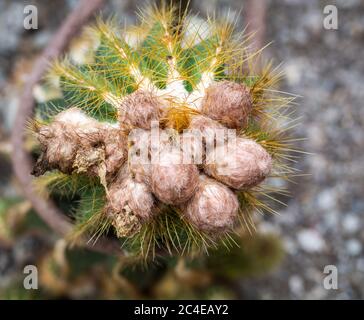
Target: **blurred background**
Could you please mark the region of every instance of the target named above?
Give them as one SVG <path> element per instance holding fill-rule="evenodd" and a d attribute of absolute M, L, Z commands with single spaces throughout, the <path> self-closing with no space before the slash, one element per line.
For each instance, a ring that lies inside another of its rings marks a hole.
<path fill-rule="evenodd" d="M 244 262 L 231 278 L 216 273 L 213 280 L 206 279 L 206 290 L 201 294 L 201 283 L 196 286 L 193 277 L 200 277 L 198 271 L 190 275 L 191 286 L 180 289 L 184 265 L 180 261 L 162 262 L 156 267 L 129 271 L 145 278 L 145 283 L 137 284 L 119 272 L 120 264 L 115 258 L 80 250 L 67 250 L 64 243 L 38 218 L 29 201 L 24 198 L 12 171 L 10 136 L 21 92 L 36 58 L 68 15 L 77 6 L 78 0 L 29 1 L 23 0 L 0 0 L 0 299 L 57 298 L 103 298 L 140 297 L 140 291 L 153 298 L 195 298 L 292 299 L 364 299 L 364 129 L 364 60 L 362 54 L 364 47 L 364 2 L 360 0 L 268 0 L 251 11 L 258 19 L 263 44 L 272 42 L 265 52 L 265 57 L 274 59 L 275 64 L 280 64 L 286 75 L 280 90 L 299 95 L 297 113 L 301 124 L 294 129 L 294 136 L 307 138 L 296 146 L 306 151 L 294 166 L 309 175 L 296 178 L 294 183 L 287 186 L 291 192 L 291 197 L 284 200 L 288 206 L 276 206 L 279 216 L 267 215 L 261 218 L 258 227 L 258 235 L 243 239 Z M 214 11 L 221 13 L 229 10 L 238 16 L 238 28 L 243 28 L 247 23 L 246 12 L 249 0 L 199 0 L 191 2 L 191 12 L 200 13 L 202 17 Z M 141 0 L 108 0 L 102 10 L 103 15 L 115 14 L 127 23 L 135 22 L 135 9 L 146 2 Z M 23 268 L 27 263 L 39 266 L 40 287 L 39 291 L 23 290 Z M 30 3 L 38 7 L 38 30 L 24 30 L 24 7 Z M 338 10 L 338 30 L 326 30 L 323 25 L 325 5 L 335 5 Z M 338 273 L 338 289 L 324 288 L 324 268 L 328 265 L 336 266 Z M 172 262 L 174 273 L 162 271 L 168 269 Z"/>

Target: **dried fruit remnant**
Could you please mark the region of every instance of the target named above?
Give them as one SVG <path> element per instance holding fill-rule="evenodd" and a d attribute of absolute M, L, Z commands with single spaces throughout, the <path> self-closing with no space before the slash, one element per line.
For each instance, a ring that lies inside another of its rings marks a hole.
<path fill-rule="evenodd" d="M 152 218 L 154 202 L 154 199 L 147 185 L 137 181 L 123 168 L 120 175 L 116 181 L 112 183 L 108 190 L 107 203 L 105 210 L 107 216 L 109 217 L 117 232 L 118 236 L 129 237 L 133 235 L 139 231 L 143 223 Z"/>
<path fill-rule="evenodd" d="M 73 172 L 82 173 L 86 173 L 89 175 L 98 175 L 100 171 L 100 166 L 105 166 L 105 174 L 110 175 L 114 174 L 126 160 L 127 152 L 127 143 L 125 134 L 120 130 L 113 128 L 108 124 L 101 123 L 87 116 L 80 110 L 76 108 L 71 108 L 57 115 L 52 123 L 40 127 L 37 133 L 37 137 L 40 143 L 42 153 L 33 170 L 33 175 L 38 176 L 44 174 L 47 170 L 57 169 L 64 173 L 69 174 Z"/>
<path fill-rule="evenodd" d="M 131 237 L 138 233 L 141 229 L 142 225 L 139 219 L 135 216 L 133 212 L 129 211 L 122 214 L 115 214 L 111 216 L 109 216 L 112 222 L 111 222 L 116 232 L 117 237 L 121 238 L 124 237 Z"/>

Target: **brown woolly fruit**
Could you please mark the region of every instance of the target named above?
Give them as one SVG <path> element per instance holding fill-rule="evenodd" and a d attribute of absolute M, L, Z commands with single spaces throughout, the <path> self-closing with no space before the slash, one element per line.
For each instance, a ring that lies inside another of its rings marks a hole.
<path fill-rule="evenodd" d="M 202 103 L 202 112 L 213 119 L 218 121 L 230 128 L 239 129 L 246 126 L 252 107 L 252 99 L 249 88 L 242 84 L 229 81 L 223 81 L 214 83 L 207 88 Z"/>
<path fill-rule="evenodd" d="M 235 189 L 246 189 L 257 185 L 264 180 L 266 176 L 270 173 L 272 162 L 271 157 L 263 147 L 251 140 L 238 137 L 240 138 L 236 138 L 236 143 L 232 143 L 226 146 L 219 146 L 207 156 L 206 163 L 204 167 L 205 172 L 219 181 Z"/>
<path fill-rule="evenodd" d="M 124 167 L 123 167 L 117 179 L 109 186 L 107 196 L 107 203 L 105 209 L 106 214 L 110 219 L 117 233 L 118 237 L 130 237 L 139 232 L 142 225 L 152 218 L 153 213 L 154 199 L 152 194 L 149 188 L 146 184 L 136 181 Z"/>
<path fill-rule="evenodd" d="M 35 166 L 32 173 L 36 176 L 43 175 L 47 170 L 58 169 L 62 172 L 69 174 L 73 172 L 85 173 L 92 175 L 100 175 L 100 170 L 103 170 L 105 175 L 111 175 L 118 170 L 126 159 L 126 136 L 121 130 L 114 128 L 107 124 L 101 123 L 96 120 L 89 117 L 80 110 L 76 108 L 70 108 L 57 115 L 52 123 L 39 128 L 37 135 L 39 141 L 41 145 L 42 153 Z"/>
<path fill-rule="evenodd" d="M 151 171 L 151 187 L 154 194 L 158 199 L 167 204 L 180 204 L 186 202 L 194 193 L 198 183 L 198 168 L 193 164 L 183 164 L 183 154 L 181 150 L 174 146 L 166 146 L 161 148 L 161 150 L 158 155 L 158 159 L 156 159 L 156 163 L 152 162 Z"/>
<path fill-rule="evenodd" d="M 146 130 L 137 128 L 130 131 L 128 139 L 129 150 L 128 151 L 128 164 L 131 172 L 136 180 L 150 185 L 151 173 L 151 162 L 158 158 L 160 150 L 166 146 L 170 147 L 173 146 L 178 146 L 177 142 L 178 142 L 176 131 L 169 129 L 152 131 L 154 130 Z"/>
<path fill-rule="evenodd" d="M 198 130 L 203 133 L 210 130 L 219 129 L 224 129 L 225 127 L 218 122 L 213 120 L 208 117 L 201 115 L 196 115 L 191 118 L 189 128 L 192 129 Z"/>
<path fill-rule="evenodd" d="M 232 229 L 237 219 L 239 205 L 237 197 L 228 187 L 218 182 L 203 175 L 201 175 L 197 189 L 195 193 L 184 209 L 184 217 L 198 229 L 210 233 L 222 233 Z"/>
<path fill-rule="evenodd" d="M 192 153 L 195 158 L 200 158 L 201 153 L 203 163 L 207 152 L 215 147 L 219 143 L 223 143 L 227 141 L 229 132 L 227 128 L 218 122 L 209 118 L 201 115 L 197 115 L 192 117 L 188 130 L 188 131 L 183 133 L 182 136 L 183 143 L 188 143 L 187 144 L 183 144 L 184 152 L 186 148 L 188 153 Z M 202 152 L 200 149 L 202 146 Z"/>
<path fill-rule="evenodd" d="M 218 136 L 223 134 L 225 139 L 227 137 L 228 129 L 224 126 L 220 124 L 220 123 L 209 118 L 205 116 L 197 115 L 199 116 L 194 116 L 191 120 L 189 128 L 191 130 L 198 130 L 202 135 L 204 144 L 205 143 L 214 145 L 217 137 Z"/>
<path fill-rule="evenodd" d="M 151 121 L 159 121 L 162 113 L 163 106 L 163 102 L 157 97 L 150 92 L 142 90 L 138 90 L 124 97 L 121 103 L 118 112 L 118 116 L 121 126 L 134 127 L 145 129 L 151 129 Z"/>

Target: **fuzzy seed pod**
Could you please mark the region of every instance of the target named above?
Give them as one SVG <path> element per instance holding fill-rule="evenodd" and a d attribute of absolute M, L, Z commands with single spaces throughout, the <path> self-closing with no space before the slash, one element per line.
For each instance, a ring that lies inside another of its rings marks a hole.
<path fill-rule="evenodd" d="M 198 183 L 198 168 L 193 164 L 184 164 L 181 150 L 175 147 L 169 148 L 167 147 L 162 149 L 159 155 L 159 160 L 157 164 L 152 163 L 151 170 L 151 185 L 152 191 L 158 199 L 167 204 L 180 204 L 188 200 L 194 192 Z"/>
<path fill-rule="evenodd" d="M 79 173 L 84 172 L 90 174 L 99 175 L 101 167 L 104 163 L 105 173 L 108 178 L 112 178 L 116 172 L 117 172 L 127 159 L 127 137 L 121 130 L 113 128 L 109 126 L 106 126 L 100 130 L 98 135 L 99 139 L 93 141 L 89 144 L 80 148 L 76 153 L 76 156 L 72 167 Z"/>
<path fill-rule="evenodd" d="M 122 126 L 127 125 L 125 126 L 138 127 L 144 129 L 150 129 L 152 120 L 159 121 L 162 112 L 163 104 L 160 99 L 159 99 L 149 92 L 140 90 L 137 90 L 131 94 L 127 95 L 120 105 L 119 110 L 119 121 Z"/>
<path fill-rule="evenodd" d="M 106 214 L 110 217 L 117 232 L 118 236 L 122 237 L 125 236 L 129 237 L 137 233 L 140 229 L 142 225 L 152 217 L 152 212 L 154 204 L 154 199 L 148 187 L 143 183 L 138 182 L 130 176 L 130 174 L 121 173 L 120 177 L 109 187 L 108 194 L 108 203 L 106 207 Z"/>
<path fill-rule="evenodd" d="M 205 116 L 197 115 L 199 116 L 194 116 L 191 120 L 189 128 L 191 130 L 198 130 L 202 135 L 204 143 L 209 143 L 214 144 L 215 138 L 216 140 L 216 135 L 221 134 L 226 134 L 227 132 L 227 128 L 220 124 L 220 123 Z"/>
<path fill-rule="evenodd" d="M 239 204 L 237 197 L 229 188 L 218 182 L 201 175 L 197 189 L 195 193 L 184 209 L 184 217 L 200 230 L 212 233 L 222 233 L 229 230 L 233 227 L 237 217 Z"/>
<path fill-rule="evenodd" d="M 271 157 L 264 148 L 255 142 L 244 138 L 236 138 L 236 144 L 229 145 L 227 151 L 225 146 L 220 146 L 216 148 L 215 152 L 208 155 L 204 169 L 206 173 L 221 182 L 235 189 L 246 189 L 257 185 L 264 180 L 266 176 L 270 173 L 272 162 Z"/>
<path fill-rule="evenodd" d="M 229 81 L 221 81 L 213 84 L 207 88 L 205 96 L 202 102 L 202 112 L 213 119 L 218 121 L 230 128 L 240 129 L 247 125 L 248 118 L 252 108 L 252 98 L 249 89 L 244 85 Z"/>
<path fill-rule="evenodd" d="M 40 176 L 49 170 L 58 169 L 64 173 L 71 173 L 73 169 L 73 164 L 77 148 L 77 144 L 63 130 L 64 125 L 58 123 L 54 123 L 51 125 L 40 128 L 37 134 L 37 137 L 41 145 L 41 154 L 36 163 L 31 173 L 35 176 Z"/>

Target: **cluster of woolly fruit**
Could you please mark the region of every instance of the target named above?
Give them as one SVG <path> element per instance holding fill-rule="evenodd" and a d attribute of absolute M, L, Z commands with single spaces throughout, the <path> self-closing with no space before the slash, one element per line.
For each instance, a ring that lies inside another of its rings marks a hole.
<path fill-rule="evenodd" d="M 127 137 L 125 133 L 119 129 L 113 127 L 107 123 L 102 123 L 88 116 L 78 108 L 70 108 L 58 114 L 51 123 L 42 125 L 37 123 L 34 129 L 41 146 L 41 155 L 38 159 L 34 167 L 32 175 L 39 176 L 50 170 L 57 169 L 63 173 L 70 174 L 74 172 L 97 176 L 101 178 L 112 177 L 119 169 L 126 159 L 127 151 Z"/>
<path fill-rule="evenodd" d="M 77 108 L 71 108 L 58 114 L 51 123 L 38 128 L 37 135 L 41 145 L 42 153 L 34 168 L 33 174 L 38 175 L 52 169 L 57 169 L 64 173 L 84 173 L 88 175 L 99 176 L 107 191 L 107 201 L 105 212 L 115 228 L 118 236 L 129 237 L 140 231 L 142 224 L 152 218 L 155 198 L 165 204 L 181 206 L 184 218 L 200 230 L 216 234 L 232 229 L 237 218 L 239 206 L 237 197 L 231 189 L 242 189 L 252 187 L 259 183 L 269 174 L 271 166 L 271 157 L 260 145 L 249 139 L 238 137 L 224 156 L 223 161 L 210 160 L 212 153 L 220 152 L 219 148 L 225 148 L 224 144 L 216 148 L 211 148 L 218 136 L 218 130 L 226 131 L 226 127 L 210 118 L 217 114 L 222 115 L 225 124 L 229 124 L 230 114 L 236 114 L 237 103 L 247 118 L 250 114 L 246 111 L 249 93 L 244 86 L 235 87 L 234 99 L 229 99 L 231 92 L 223 89 L 232 87 L 231 82 L 225 81 L 220 85 L 214 83 L 208 88 L 209 96 L 219 95 L 220 99 L 204 99 L 202 103 L 202 115 L 192 116 L 189 128 L 200 133 L 201 144 L 186 144 L 194 149 L 193 153 L 203 154 L 200 173 L 196 163 L 184 163 L 184 148 L 170 141 L 171 136 L 160 143 L 157 150 L 158 162 L 136 164 L 133 158 L 128 160 L 131 165 L 123 165 L 128 156 L 125 135 L 128 126 L 140 126 L 141 132 L 136 139 L 129 139 L 138 150 L 147 149 L 148 156 L 153 151 L 149 147 L 153 140 L 150 130 L 143 130 L 151 127 L 151 121 L 159 121 L 158 112 L 148 112 L 152 110 L 162 110 L 163 105 L 157 103 L 158 99 L 149 92 L 134 92 L 120 103 L 119 114 L 127 110 L 118 126 L 103 123 L 89 117 Z M 138 109 L 141 105 L 146 110 L 145 117 Z M 247 123 L 245 117 L 240 117 L 240 124 Z M 181 136 L 191 131 L 185 130 Z M 208 174 L 210 178 L 205 177 L 203 173 Z M 218 105 L 222 100 L 226 103 Z"/>
<path fill-rule="evenodd" d="M 291 150 L 290 140 L 284 140 L 284 130 L 280 130 L 281 109 L 287 107 L 292 99 L 279 96 L 274 87 L 280 77 L 269 65 L 258 72 L 254 65 L 254 58 L 258 53 L 247 50 L 246 38 L 233 32 L 233 23 L 210 18 L 206 23 L 208 30 L 197 30 L 192 39 L 190 34 L 192 17 L 179 13 L 176 9 L 163 6 L 149 10 L 141 15 L 141 26 L 123 30 L 113 21 L 98 21 L 96 26 L 89 30 L 95 39 L 85 62 L 72 61 L 72 55 L 62 61 L 55 61 L 49 78 L 56 79 L 61 95 L 55 103 L 58 108 L 52 108 L 53 101 L 43 106 L 44 124 L 38 118 L 34 127 L 40 145 L 41 153 L 33 172 L 37 177 L 53 170 L 76 179 L 81 176 L 98 177 L 104 191 L 101 195 L 102 210 L 79 212 L 86 217 L 82 223 L 95 224 L 92 215 L 102 214 L 114 228 L 119 237 L 131 239 L 146 252 L 151 247 L 172 247 L 187 251 L 192 244 L 207 246 L 224 237 L 253 210 L 264 208 L 257 196 L 268 194 L 260 184 L 269 176 L 285 177 L 293 171 L 282 162 L 291 157 L 286 153 Z M 154 127 L 160 134 L 156 141 Z"/>

